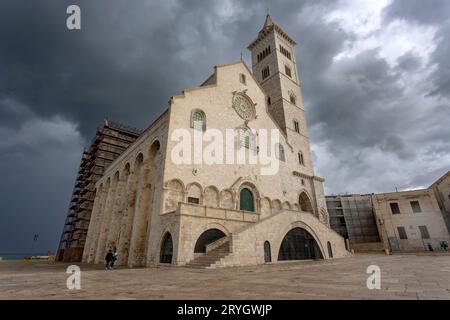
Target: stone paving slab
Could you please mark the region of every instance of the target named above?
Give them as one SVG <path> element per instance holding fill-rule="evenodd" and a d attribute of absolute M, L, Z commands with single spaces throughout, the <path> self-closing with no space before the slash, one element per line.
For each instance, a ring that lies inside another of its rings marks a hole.
<path fill-rule="evenodd" d="M 299 262 L 267 265 L 254 267 L 202 270 L 183 268 L 153 268 L 104 270 L 103 266 L 81 264 L 81 290 L 68 290 L 66 286 L 67 275 L 65 270 L 69 264 L 40 262 L 25 263 L 21 261 L 0 261 L 0 299 L 231 299 L 306 299 L 393 299 L 398 300 L 437 299 L 450 300 L 450 255 L 401 255 L 389 256 L 368 254 L 330 261 Z M 381 269 L 381 290 L 368 290 L 366 286 L 367 277 L 366 270 L 369 265 L 378 265 Z"/>

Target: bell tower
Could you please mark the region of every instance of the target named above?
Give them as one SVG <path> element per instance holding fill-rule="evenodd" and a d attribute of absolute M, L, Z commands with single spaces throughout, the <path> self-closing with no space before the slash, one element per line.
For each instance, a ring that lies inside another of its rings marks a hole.
<path fill-rule="evenodd" d="M 266 101 L 269 112 L 286 136 L 287 140 L 294 150 L 291 151 L 298 153 L 299 163 L 299 171 L 310 176 L 314 176 L 304 107 L 302 102 L 301 89 L 294 48 L 297 43 L 277 25 L 274 23 L 270 15 L 267 15 L 264 25 L 258 34 L 257 39 L 252 42 L 248 47 L 251 52 L 253 74 L 266 93 L 267 101 Z"/>

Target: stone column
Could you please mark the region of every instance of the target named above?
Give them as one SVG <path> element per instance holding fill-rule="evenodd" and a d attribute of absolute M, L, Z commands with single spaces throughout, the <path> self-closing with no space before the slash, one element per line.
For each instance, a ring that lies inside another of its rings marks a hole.
<path fill-rule="evenodd" d="M 111 218 L 109 227 L 109 231 L 106 239 L 105 246 L 104 250 L 109 247 L 113 248 L 118 246 L 117 240 L 119 231 L 120 229 L 121 217 L 123 210 L 123 204 L 125 200 L 126 196 L 126 191 L 125 191 L 128 175 L 125 175 L 125 173 L 121 173 L 119 176 L 119 180 L 116 187 L 115 196 L 113 200 L 114 201 L 112 209 Z"/>
<path fill-rule="evenodd" d="M 130 254 L 128 263 L 130 267 L 135 266 L 142 266 L 145 264 L 147 231 L 147 227 L 149 206 L 152 198 L 151 196 L 152 184 L 151 178 L 155 169 L 151 167 L 153 162 L 151 158 L 142 168 L 139 180 L 136 206 L 131 237 Z"/>
<path fill-rule="evenodd" d="M 95 257 L 98 239 L 99 235 L 98 232 L 100 221 L 101 221 L 103 208 L 106 200 L 107 187 L 101 185 L 99 193 L 94 201 L 96 203 L 98 199 L 98 204 L 95 211 L 93 210 L 91 214 L 89 232 L 92 228 L 92 239 L 90 243 L 89 256 L 88 254 L 87 261 L 89 263 L 93 263 Z"/>
<path fill-rule="evenodd" d="M 117 264 L 120 265 L 126 264 L 128 261 L 130 238 L 133 218 L 134 210 L 136 199 L 136 179 L 135 172 L 131 171 L 129 176 L 127 185 L 126 196 L 126 200 L 124 204 L 122 217 L 119 236 L 118 244 L 118 259 Z"/>
<path fill-rule="evenodd" d="M 109 186 L 104 208 L 103 211 L 102 219 L 99 224 L 98 239 L 94 263 L 99 263 L 104 261 L 104 256 L 106 255 L 105 248 L 105 244 L 108 233 L 111 217 L 112 205 L 114 201 L 115 194 L 117 181 L 114 180 L 109 182 Z"/>
<path fill-rule="evenodd" d="M 95 236 L 94 233 L 94 222 L 98 213 L 99 208 L 101 201 L 101 191 L 102 193 L 101 186 L 97 191 L 96 189 L 96 194 L 94 200 L 93 208 L 91 214 L 90 221 L 88 229 L 88 233 L 86 239 L 82 260 L 83 262 L 87 263 L 90 255 L 91 255 L 91 245 L 93 241 Z"/>

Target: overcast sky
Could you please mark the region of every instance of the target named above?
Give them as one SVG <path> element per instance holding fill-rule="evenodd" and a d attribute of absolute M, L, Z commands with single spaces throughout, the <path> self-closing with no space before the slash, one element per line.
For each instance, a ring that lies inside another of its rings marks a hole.
<path fill-rule="evenodd" d="M 60 236 L 81 153 L 104 117 L 144 129 L 166 108 L 168 99 L 185 88 L 197 86 L 212 73 L 214 65 L 238 60 L 242 51 L 247 64 L 251 65 L 247 45 L 255 38 L 263 23 L 268 7 L 275 22 L 297 41 L 297 56 L 313 151 L 316 174 L 325 177 L 326 193 L 369 193 L 427 187 L 450 168 L 450 1 L 446 0 L 295 0 L 274 2 L 264 1 L 192 1 L 178 0 L 158 1 L 88 0 L 84 1 L 42 0 L 1 0 L 0 5 L 0 198 L 0 252 L 29 252 L 34 233 L 40 234 L 37 251 L 55 251 Z M 82 12 L 82 31 L 69 31 L 66 27 L 66 9 L 69 4 L 79 4 Z"/>

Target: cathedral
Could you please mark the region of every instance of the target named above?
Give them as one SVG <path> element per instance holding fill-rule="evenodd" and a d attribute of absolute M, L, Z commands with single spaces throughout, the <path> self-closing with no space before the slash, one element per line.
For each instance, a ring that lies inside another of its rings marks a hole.
<path fill-rule="evenodd" d="M 252 69 L 248 67 L 243 60 L 215 67 L 212 75 L 199 87 L 184 90 L 181 95 L 171 97 L 168 107 L 152 124 L 109 165 L 95 186 L 95 196 L 82 258 L 86 263 L 102 263 L 108 250 L 115 248 L 118 254 L 118 265 L 133 267 L 168 265 L 207 268 L 254 265 L 284 261 L 342 258 L 350 255 L 343 238 L 331 229 L 323 187 L 324 179 L 314 174 L 312 159 L 295 52 L 296 42 L 277 25 L 268 14 L 262 28 L 255 39 L 247 48 L 251 51 Z M 175 132 L 181 129 L 194 135 L 213 129 L 224 134 L 231 129 L 238 132 L 234 149 L 258 153 L 261 147 L 254 136 L 258 130 L 278 130 L 279 138 L 275 151 L 279 164 L 276 174 L 261 174 L 261 164 L 229 163 L 223 164 L 199 162 L 190 163 L 174 161 L 173 152 L 178 143 L 173 138 Z"/>

